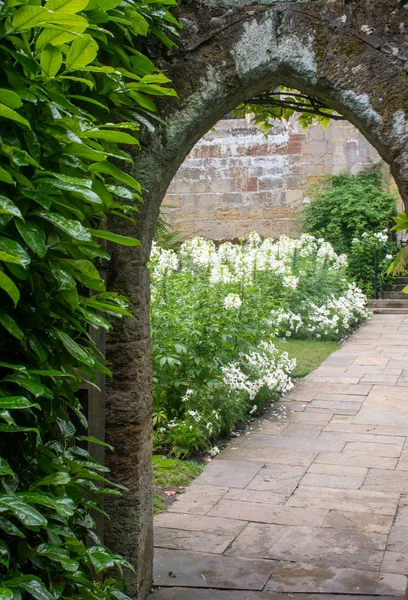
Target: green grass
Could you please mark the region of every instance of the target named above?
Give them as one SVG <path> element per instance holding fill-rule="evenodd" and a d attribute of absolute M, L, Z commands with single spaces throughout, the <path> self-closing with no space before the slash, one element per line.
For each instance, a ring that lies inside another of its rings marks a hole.
<path fill-rule="evenodd" d="M 160 455 L 153 455 L 153 485 L 154 489 L 153 502 L 154 513 L 157 514 L 166 510 L 168 505 L 174 498 L 174 494 L 180 493 L 182 488 L 186 486 L 201 473 L 205 465 L 191 460 L 168 459 L 164 456 Z M 173 495 L 166 495 L 166 492 L 171 492 Z"/>
<path fill-rule="evenodd" d="M 290 358 L 296 358 L 297 365 L 291 376 L 298 378 L 306 376 L 315 369 L 330 355 L 340 347 L 339 343 L 329 341 L 307 340 L 296 340 L 294 339 L 285 341 L 281 340 L 276 340 L 276 345 L 280 350 L 288 352 Z"/>

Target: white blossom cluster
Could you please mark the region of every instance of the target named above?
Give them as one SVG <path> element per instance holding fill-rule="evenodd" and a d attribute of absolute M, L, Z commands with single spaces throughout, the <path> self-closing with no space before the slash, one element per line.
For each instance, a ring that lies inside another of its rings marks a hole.
<path fill-rule="evenodd" d="M 225 297 L 224 302 L 224 307 L 228 310 L 236 310 L 240 308 L 242 304 L 242 301 L 239 295 L 237 294 L 230 293 Z"/>
<path fill-rule="evenodd" d="M 298 313 L 280 308 L 272 312 L 269 324 L 276 334 L 283 330 L 288 337 L 294 333 L 311 334 L 319 338 L 341 334 L 358 322 L 369 317 L 369 313 L 366 296 L 362 292 L 355 284 L 349 284 L 345 293 L 338 298 L 331 296 L 324 304 L 318 305 L 314 303 L 303 303 Z"/>
<path fill-rule="evenodd" d="M 369 238 L 374 239 L 382 244 L 388 243 L 389 239 L 387 228 L 383 230 L 383 231 L 371 233 L 372 232 L 364 232 L 361 234 L 361 238 L 364 239 Z M 353 238 L 351 242 L 354 245 L 360 242 L 362 240 L 358 238 Z"/>
<path fill-rule="evenodd" d="M 275 276 L 281 278 L 284 286 L 293 289 L 298 287 L 299 280 L 297 274 L 293 270 L 297 257 L 314 260 L 317 269 L 322 266 L 327 270 L 342 272 L 347 266 L 347 259 L 345 255 L 337 255 L 330 243 L 306 233 L 296 240 L 283 236 L 277 241 L 270 239 L 262 240 L 257 233 L 253 233 L 246 244 L 239 245 L 228 242 L 222 244 L 217 248 L 213 242 L 198 237 L 183 243 L 180 252 L 181 267 L 176 253 L 170 250 L 160 250 L 156 245 L 152 249 L 151 262 L 153 266 L 153 278 L 159 278 L 166 275 L 166 271 L 182 269 L 206 270 L 211 285 L 225 285 L 231 283 L 240 283 L 246 285 L 252 285 L 257 272 L 269 272 Z"/>
<path fill-rule="evenodd" d="M 229 389 L 239 391 L 245 392 L 249 395 L 249 399 L 253 401 L 258 393 L 265 387 L 274 394 L 281 394 L 285 393 L 291 389 L 293 385 L 290 375 L 296 366 L 296 359 L 289 359 L 287 352 L 281 354 L 273 343 L 269 342 L 262 342 L 259 346 L 259 351 L 242 355 L 239 361 L 233 362 L 223 367 L 224 382 Z"/>

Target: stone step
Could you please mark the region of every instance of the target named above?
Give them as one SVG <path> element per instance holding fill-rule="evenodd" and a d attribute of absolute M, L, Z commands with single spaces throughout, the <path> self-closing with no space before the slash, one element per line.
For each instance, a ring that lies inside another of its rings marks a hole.
<path fill-rule="evenodd" d="M 406 308 L 374 308 L 373 310 L 373 314 L 408 314 L 408 307 Z"/>
<path fill-rule="evenodd" d="M 408 277 L 399 277 L 397 278 L 396 278 L 395 282 L 398 284 L 404 285 L 408 285 Z"/>
<path fill-rule="evenodd" d="M 401 291 L 384 291 L 383 296 L 384 299 L 395 299 L 408 300 L 408 295 Z"/>
<path fill-rule="evenodd" d="M 399 282 L 392 286 L 386 286 L 384 289 L 385 292 L 393 292 L 397 291 L 399 292 L 406 288 L 408 284 L 404 283 L 399 283 Z"/>
<path fill-rule="evenodd" d="M 408 308 L 408 298 L 404 300 L 392 299 L 385 299 L 369 300 L 368 307 L 375 308 Z"/>

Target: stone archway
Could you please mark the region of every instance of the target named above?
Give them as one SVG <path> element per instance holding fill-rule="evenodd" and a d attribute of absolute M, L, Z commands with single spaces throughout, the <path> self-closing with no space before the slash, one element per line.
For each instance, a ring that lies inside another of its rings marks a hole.
<path fill-rule="evenodd" d="M 129 492 L 123 499 L 111 501 L 106 505 L 112 519 L 107 528 L 107 542 L 116 550 L 122 553 L 135 565 L 136 573 L 129 578 L 129 592 L 141 600 L 149 589 L 151 580 L 152 538 L 151 497 L 151 363 L 148 320 L 149 302 L 149 283 L 146 263 L 161 201 L 171 180 L 187 153 L 215 122 L 242 101 L 280 84 L 314 94 L 339 111 L 364 134 L 390 166 L 404 201 L 408 202 L 408 79 L 408 39 L 405 22 L 408 12 L 398 0 L 381 0 L 381 7 L 375 7 L 372 0 L 263 0 L 261 5 L 252 0 L 185 0 L 181 5 L 178 16 L 185 27 L 179 49 L 159 58 L 157 62 L 171 78 L 180 100 L 169 99 L 161 102 L 161 113 L 166 122 L 154 135 L 146 136 L 132 172 L 147 190 L 135 225 L 124 220 L 111 225 L 117 232 L 138 237 L 143 243 L 143 248 L 115 248 L 110 286 L 127 295 L 136 318 L 119 324 L 110 339 L 108 352 L 115 376 L 108 389 L 106 440 L 116 446 L 116 453 L 108 458 L 114 477 L 129 487 Z"/>

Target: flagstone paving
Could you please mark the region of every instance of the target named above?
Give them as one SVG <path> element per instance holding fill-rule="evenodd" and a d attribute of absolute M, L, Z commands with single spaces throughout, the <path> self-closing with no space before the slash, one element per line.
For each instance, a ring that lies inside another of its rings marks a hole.
<path fill-rule="evenodd" d="M 282 600 L 289 597 L 298 600 L 348 600 L 395 600 L 406 595 L 408 570 L 408 315 L 375 315 L 316 370 L 298 383 L 293 390 L 224 450 L 171 506 L 168 511 L 155 518 L 155 585 L 160 587 L 150 596 L 151 600 Z"/>

